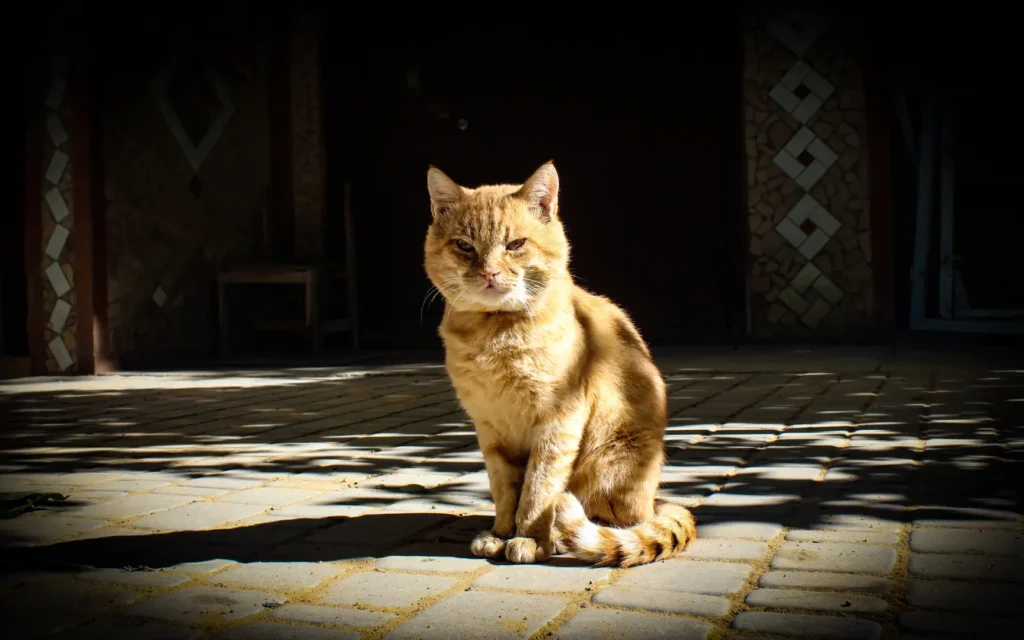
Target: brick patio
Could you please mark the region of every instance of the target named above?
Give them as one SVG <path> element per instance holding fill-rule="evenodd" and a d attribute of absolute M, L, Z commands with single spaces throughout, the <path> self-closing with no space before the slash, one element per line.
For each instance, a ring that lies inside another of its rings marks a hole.
<path fill-rule="evenodd" d="M 1024 600 L 1024 554 L 1017 469 L 1024 446 L 1024 365 L 1007 354 L 862 350 L 710 349 L 667 355 L 661 363 L 671 390 L 664 496 L 695 508 L 702 536 L 681 558 L 629 570 L 590 569 L 563 557 L 535 567 L 493 563 L 468 556 L 468 542 L 491 519 L 487 480 L 475 439 L 440 366 L 425 364 L 206 371 L 11 381 L 0 384 L 3 492 L 61 492 L 68 501 L 0 521 L 5 569 L 0 585 L 13 637 L 190 639 L 194 638 L 688 638 L 757 637 L 880 638 L 1001 634 Z"/>

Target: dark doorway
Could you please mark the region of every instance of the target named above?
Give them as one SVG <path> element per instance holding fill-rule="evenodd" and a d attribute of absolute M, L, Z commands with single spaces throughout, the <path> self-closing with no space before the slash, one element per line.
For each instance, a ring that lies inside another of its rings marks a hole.
<path fill-rule="evenodd" d="M 659 345 L 732 340 L 743 308 L 742 172 L 741 25 L 738 15 L 722 11 L 685 36 L 651 30 L 627 40 L 596 32 L 539 40 L 520 30 L 447 38 L 399 38 L 370 49 L 352 47 L 325 37 L 325 71 L 329 189 L 336 190 L 346 178 L 352 182 L 364 341 L 368 346 L 437 347 L 436 330 L 442 305 L 437 303 L 420 318 L 420 305 L 428 286 L 422 265 L 422 244 L 429 220 L 425 182 L 427 164 L 435 164 L 468 187 L 489 182 L 520 182 L 542 163 L 553 158 L 562 178 L 561 211 L 573 249 L 573 271 L 581 285 L 618 302 L 633 316 L 647 340 Z M 328 194 L 333 216 L 341 198 Z"/>
<path fill-rule="evenodd" d="M 16 78 L 14 95 L 21 94 L 24 98 L 8 121 L 9 128 L 5 128 L 3 148 L 8 159 L 6 166 L 15 168 L 7 173 L 9 184 L 3 191 L 6 198 L 3 215 L 0 215 L 0 375 L 26 373 L 29 350 L 27 327 L 28 303 L 27 275 L 25 270 L 26 160 L 26 148 L 30 106 L 27 80 L 30 69 L 19 61 L 10 66 L 8 77 Z"/>

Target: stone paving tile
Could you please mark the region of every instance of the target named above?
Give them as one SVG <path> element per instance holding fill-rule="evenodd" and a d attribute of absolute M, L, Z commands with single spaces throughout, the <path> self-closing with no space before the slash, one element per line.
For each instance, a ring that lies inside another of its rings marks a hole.
<path fill-rule="evenodd" d="M 1007 558 L 999 556 L 988 556 L 968 554 L 950 554 L 927 553 L 910 556 L 910 575 L 925 578 L 951 578 L 959 580 L 977 580 L 1017 582 L 1024 582 L 1024 560 L 1017 558 Z"/>
<path fill-rule="evenodd" d="M 220 573 L 209 581 L 213 584 L 250 587 L 254 588 L 287 590 L 313 588 L 328 579 L 342 572 L 341 568 L 330 564 L 306 562 L 287 563 L 259 562 L 260 563 L 239 564 Z"/>
<path fill-rule="evenodd" d="M 686 550 L 677 556 L 681 558 L 718 560 L 758 560 L 767 553 L 767 544 L 760 542 L 733 540 L 702 539 L 698 538 L 689 544 Z"/>
<path fill-rule="evenodd" d="M 163 588 L 176 586 L 186 582 L 190 579 L 184 576 L 167 573 L 159 570 L 151 571 L 129 571 L 122 569 L 107 568 L 109 569 L 94 569 L 75 574 L 79 579 L 132 587 L 154 587 Z"/>
<path fill-rule="evenodd" d="M 142 494 L 138 495 L 131 495 L 120 499 L 89 506 L 76 510 L 74 516 L 86 518 L 129 518 L 166 510 L 181 506 L 193 501 L 194 497 L 171 495 L 149 494 Z"/>
<path fill-rule="evenodd" d="M 662 613 L 683 614 L 709 617 L 724 616 L 729 612 L 731 604 L 730 600 L 715 596 L 647 588 L 641 590 L 613 586 L 598 591 L 591 600 L 596 604 L 627 609 L 638 609 Z"/>
<path fill-rule="evenodd" d="M 204 561 L 184 563 L 173 565 L 167 569 L 188 574 L 194 574 L 198 575 L 209 574 L 227 567 L 237 564 L 234 560 L 212 559 Z"/>
<path fill-rule="evenodd" d="M 228 475 L 211 475 L 197 478 L 183 482 L 175 486 L 183 488 L 204 488 L 231 491 L 243 490 L 263 484 L 266 481 L 257 477 L 240 477 Z"/>
<path fill-rule="evenodd" d="M 851 618 L 803 614 L 764 612 L 740 612 L 735 618 L 732 628 L 739 630 L 781 635 L 789 637 L 855 640 L 875 640 L 882 638 L 882 627 L 876 622 Z"/>
<path fill-rule="evenodd" d="M 172 480 L 162 480 L 134 477 L 105 482 L 89 486 L 89 491 L 105 491 L 134 493 L 148 491 L 172 484 Z"/>
<path fill-rule="evenodd" d="M 223 495 L 229 492 L 229 490 L 216 488 L 186 485 L 187 484 L 179 484 L 177 485 L 171 485 L 163 486 L 153 489 L 151 493 L 158 494 L 162 494 L 205 497 L 209 498 Z"/>
<path fill-rule="evenodd" d="M 770 523 L 730 521 L 731 522 L 712 522 L 704 524 L 698 523 L 697 532 L 698 539 L 714 538 L 741 539 L 767 541 L 774 537 L 783 530 L 782 525 L 775 523 Z"/>
<path fill-rule="evenodd" d="M 123 619 L 110 619 L 93 622 L 83 626 L 75 628 L 54 636 L 54 640 L 197 640 L 202 635 L 202 631 L 191 628 L 171 626 L 167 624 L 141 620 Z"/>
<path fill-rule="evenodd" d="M 356 609 L 298 604 L 291 604 L 271 610 L 270 617 L 297 622 L 361 628 L 369 628 L 384 624 L 396 617 L 394 614 Z"/>
<path fill-rule="evenodd" d="M 920 553 L 980 553 L 1004 556 L 1024 557 L 1024 534 L 1019 532 L 998 530 L 981 530 L 942 528 L 923 528 L 912 531 L 910 538 L 910 546 L 913 551 Z"/>
<path fill-rule="evenodd" d="M 900 627 L 925 634 L 939 633 L 944 637 L 958 636 L 980 638 L 1012 637 L 1019 634 L 1020 623 L 1018 617 L 1001 617 L 989 615 L 982 616 L 925 611 L 905 611 L 899 618 Z"/>
<path fill-rule="evenodd" d="M 821 530 L 795 529 L 787 532 L 785 540 L 795 542 L 838 542 L 891 545 L 897 544 L 899 537 L 898 533 L 894 531 L 888 532 L 880 532 L 857 530 Z"/>
<path fill-rule="evenodd" d="M 552 595 L 536 595 L 467 591 L 458 593 L 430 607 L 399 626 L 385 636 L 385 640 L 417 639 L 422 640 L 447 640 L 451 638 L 466 640 L 501 638 L 528 638 L 560 613 L 567 603 L 564 597 Z"/>
<path fill-rule="evenodd" d="M 658 638 L 688 640 L 702 640 L 708 637 L 712 627 L 709 623 L 692 620 L 634 612 L 596 609 L 584 609 L 568 621 L 561 629 L 557 630 L 553 637 L 562 640 L 587 640 L 591 639 L 616 640 L 651 639 Z"/>
<path fill-rule="evenodd" d="M 79 637 L 75 632 L 77 627 L 88 620 L 89 614 L 72 614 L 60 611 L 52 607 L 45 610 L 20 608 L 15 610 L 9 607 L 4 616 L 4 633 L 6 637 L 22 640 L 34 640 L 38 638 L 52 638 L 57 634 L 67 629 L 74 629 L 71 633 L 60 635 L 66 640 L 75 640 Z"/>
<path fill-rule="evenodd" d="M 0 522 L 0 535 L 8 538 L 7 544 L 16 543 L 30 545 L 49 542 L 100 528 L 108 524 L 105 520 L 70 517 L 59 515 L 36 515 L 32 517 L 22 517 Z"/>
<path fill-rule="evenodd" d="M 859 573 L 885 574 L 891 571 L 896 561 L 896 552 L 893 548 L 874 545 L 835 543 L 800 543 L 785 543 L 777 552 L 771 562 L 771 569 L 781 569 L 833 571 Z"/>
<path fill-rule="evenodd" d="M 387 516 L 368 514 L 368 515 L 342 522 L 332 527 L 315 532 L 308 538 L 312 541 L 328 542 L 356 546 L 383 548 L 390 547 L 410 538 L 424 529 L 436 525 L 445 520 L 447 516 L 440 514 L 394 514 Z"/>
<path fill-rule="evenodd" d="M 475 557 L 470 553 L 468 545 L 458 544 L 430 544 L 422 543 L 400 549 L 388 556 L 377 561 L 376 567 L 380 569 L 419 572 L 433 572 L 448 573 L 471 572 L 489 564 L 486 559 Z"/>
<path fill-rule="evenodd" d="M 286 624 L 268 623 L 253 623 L 237 627 L 217 637 L 224 640 L 359 640 L 360 636 L 358 633 L 331 629 Z"/>
<path fill-rule="evenodd" d="M 452 578 L 410 574 L 369 572 L 354 575 L 330 586 L 322 598 L 323 603 L 348 606 L 365 605 L 377 607 L 401 607 L 414 604 L 423 598 L 437 595 L 456 584 L 457 580 Z"/>
<path fill-rule="evenodd" d="M 23 609 L 53 609 L 53 603 L 60 603 L 59 610 L 64 613 L 90 615 L 104 613 L 137 601 L 139 597 L 135 592 L 104 584 L 79 581 L 70 576 L 63 576 L 56 579 L 31 583 L 21 588 L 11 590 L 4 595 L 4 607 L 11 612 Z"/>
<path fill-rule="evenodd" d="M 153 618 L 186 624 L 196 624 L 212 618 L 223 621 L 239 620 L 262 611 L 265 603 L 286 604 L 287 599 L 276 594 L 228 589 L 218 587 L 196 586 L 171 591 L 165 594 L 121 610 L 121 615 L 134 617 Z"/>
<path fill-rule="evenodd" d="M 320 492 L 280 488 L 260 487 L 230 493 L 217 499 L 218 502 L 254 505 L 281 506 L 309 499 Z"/>
<path fill-rule="evenodd" d="M 869 595 L 836 593 L 790 589 L 759 588 L 751 592 L 745 599 L 746 604 L 753 606 L 786 609 L 802 609 L 843 613 L 876 613 L 885 611 L 888 606 L 885 600 Z"/>
<path fill-rule="evenodd" d="M 506 564 L 497 566 L 474 581 L 471 586 L 478 587 L 513 590 L 548 591 L 580 591 L 607 581 L 611 575 L 611 569 L 576 566 L 552 566 L 554 562 L 550 564 L 524 565 Z"/>
<path fill-rule="evenodd" d="M 860 592 L 884 595 L 890 593 L 892 585 L 888 579 L 872 576 L 843 573 L 836 573 L 820 571 L 802 571 L 784 570 L 782 571 L 769 571 L 762 575 L 758 582 L 761 587 L 780 588 L 789 588 L 824 589 L 838 591 Z"/>
<path fill-rule="evenodd" d="M 325 493 L 317 496 L 313 499 L 277 508 L 272 512 L 276 515 L 284 517 L 317 519 L 347 517 L 356 517 L 373 509 L 372 505 L 358 504 L 338 504 L 334 502 L 335 493 Z"/>
<path fill-rule="evenodd" d="M 145 529 L 172 531 L 197 531 L 216 527 L 261 513 L 267 509 L 264 505 L 230 504 L 207 502 L 196 502 L 158 513 L 146 516 L 132 522 L 133 526 Z"/>
<path fill-rule="evenodd" d="M 1004 584 L 989 584 L 943 581 L 935 581 L 911 580 L 908 587 L 907 600 L 911 606 L 937 610 L 1004 614 L 1017 613 L 1020 609 L 1020 604 L 1024 599 L 1024 587 Z"/>
<path fill-rule="evenodd" d="M 615 584 L 619 587 L 642 590 L 647 589 L 656 589 L 712 595 L 729 595 L 741 589 L 753 568 L 745 564 L 718 562 L 701 562 L 672 559 L 664 562 L 654 563 L 633 568 Z"/>

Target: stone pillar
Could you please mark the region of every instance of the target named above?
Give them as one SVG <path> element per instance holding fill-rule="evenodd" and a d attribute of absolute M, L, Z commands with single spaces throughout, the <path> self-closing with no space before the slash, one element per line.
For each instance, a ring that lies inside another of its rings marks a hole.
<path fill-rule="evenodd" d="M 870 336 L 874 321 L 868 161 L 862 73 L 864 58 L 846 20 L 794 9 L 775 15 L 764 15 L 755 10 L 748 15 L 745 28 L 746 62 L 744 85 L 748 195 L 750 316 L 752 337 L 787 340 L 863 340 Z"/>
<path fill-rule="evenodd" d="M 322 100 L 321 35 L 319 18 L 312 10 L 299 11 L 292 26 L 290 42 L 292 133 L 292 164 L 295 255 L 298 260 L 316 260 L 322 257 L 324 244 L 323 234 L 325 209 L 324 146 Z"/>

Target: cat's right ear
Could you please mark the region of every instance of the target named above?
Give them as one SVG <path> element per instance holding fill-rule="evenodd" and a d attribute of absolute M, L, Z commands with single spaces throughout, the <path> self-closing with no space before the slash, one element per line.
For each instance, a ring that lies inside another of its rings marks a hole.
<path fill-rule="evenodd" d="M 451 211 L 461 198 L 463 194 L 463 189 L 443 172 L 432 165 L 428 168 L 427 183 L 431 204 L 431 212 L 434 219 Z"/>

